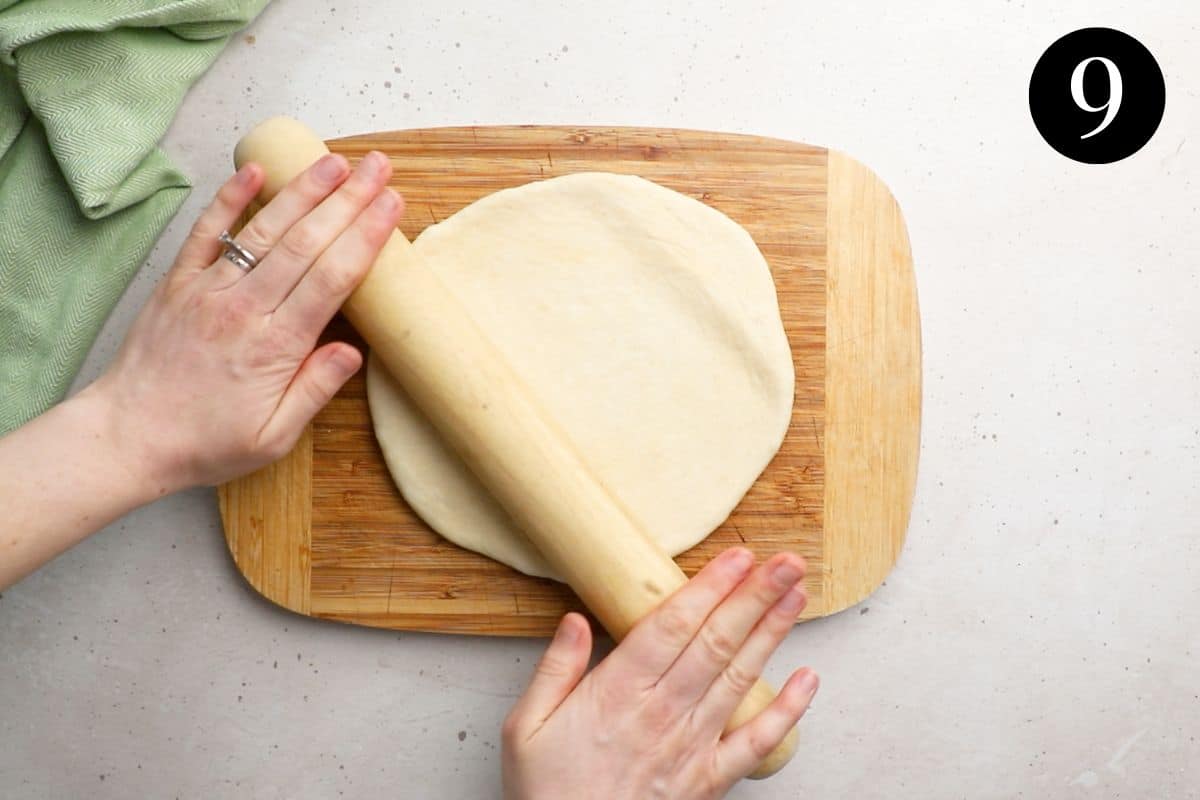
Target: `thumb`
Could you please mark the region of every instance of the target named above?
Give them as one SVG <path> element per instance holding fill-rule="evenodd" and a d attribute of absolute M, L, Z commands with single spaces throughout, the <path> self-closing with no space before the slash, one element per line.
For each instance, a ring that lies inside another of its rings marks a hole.
<path fill-rule="evenodd" d="M 263 433 L 266 440 L 294 440 L 316 413 L 328 403 L 337 392 L 361 366 L 363 359 L 361 354 L 352 346 L 343 342 L 331 342 L 316 349 L 304 360 L 289 384 Z"/>
<path fill-rule="evenodd" d="M 554 638 L 540 660 L 530 684 L 509 715 L 513 724 L 531 731 L 539 727 L 552 715 L 580 681 L 586 671 L 592 648 L 592 637 L 589 624 L 581 614 L 573 612 L 564 616 L 557 629 Z"/>

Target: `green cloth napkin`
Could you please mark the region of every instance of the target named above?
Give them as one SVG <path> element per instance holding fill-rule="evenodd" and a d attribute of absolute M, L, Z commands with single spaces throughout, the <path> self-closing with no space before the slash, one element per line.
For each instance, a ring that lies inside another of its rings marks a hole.
<path fill-rule="evenodd" d="M 157 147 L 189 86 L 210 66 L 231 36 L 267 5 L 265 0 L 0 0 L 0 435 L 18 426 L 60 400 L 114 304 L 189 191 L 189 181 Z"/>

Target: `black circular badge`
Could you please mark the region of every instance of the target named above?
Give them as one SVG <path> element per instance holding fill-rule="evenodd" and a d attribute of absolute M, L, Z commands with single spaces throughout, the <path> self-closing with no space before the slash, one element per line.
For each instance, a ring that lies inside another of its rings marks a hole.
<path fill-rule="evenodd" d="M 1061 154 L 1076 161 L 1091 164 L 1107 164 L 1126 158 L 1139 150 L 1150 140 L 1160 123 L 1165 107 L 1165 86 L 1162 72 L 1149 50 L 1128 34 L 1110 28 L 1085 28 L 1065 35 L 1050 46 L 1035 65 L 1029 84 L 1029 106 L 1035 125 L 1045 141 Z"/>

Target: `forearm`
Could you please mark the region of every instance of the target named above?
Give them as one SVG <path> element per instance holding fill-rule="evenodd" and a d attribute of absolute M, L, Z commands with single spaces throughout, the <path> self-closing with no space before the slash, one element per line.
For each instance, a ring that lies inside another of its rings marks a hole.
<path fill-rule="evenodd" d="M 0 589 L 5 588 L 112 521 L 165 492 L 167 486 L 156 484 L 154 472 L 143 455 L 122 444 L 114 416 L 102 391 L 90 387 L 0 440 Z"/>

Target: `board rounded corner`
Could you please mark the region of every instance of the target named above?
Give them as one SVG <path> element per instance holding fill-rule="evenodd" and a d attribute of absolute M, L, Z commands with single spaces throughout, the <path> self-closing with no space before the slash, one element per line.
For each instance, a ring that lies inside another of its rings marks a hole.
<path fill-rule="evenodd" d="M 222 527 L 222 536 L 229 559 L 240 579 L 259 597 L 274 606 L 287 611 L 309 617 L 308 611 L 303 608 L 301 603 L 291 604 L 286 594 L 281 597 L 272 592 L 270 587 L 250 573 L 239 557 L 234 532 L 235 528 L 230 523 L 229 495 L 238 491 L 238 484 L 252 476 L 246 476 L 217 486 L 218 509 Z"/>
<path fill-rule="evenodd" d="M 256 471 L 217 486 L 218 505 L 226 547 L 237 571 L 255 592 L 274 605 L 310 617 L 311 559 L 312 440 L 311 423 L 302 433 L 293 449 L 281 459 Z"/>
<path fill-rule="evenodd" d="M 837 175 L 844 175 L 852 173 L 858 173 L 858 179 L 872 184 L 878 189 L 882 189 L 888 202 L 893 205 L 900 213 L 901 220 L 905 219 L 901 205 L 890 185 L 871 165 L 846 151 L 826 146 L 827 169 Z M 908 244 L 906 225 L 905 227 L 905 240 Z"/>
<path fill-rule="evenodd" d="M 843 613 L 860 605 L 871 598 L 879 589 L 883 587 L 899 559 L 899 552 L 896 558 L 875 574 L 855 593 L 837 597 L 831 605 L 823 610 L 822 617 L 828 617 Z M 900 543 L 901 549 L 907 533 L 901 534 Z"/>

